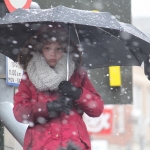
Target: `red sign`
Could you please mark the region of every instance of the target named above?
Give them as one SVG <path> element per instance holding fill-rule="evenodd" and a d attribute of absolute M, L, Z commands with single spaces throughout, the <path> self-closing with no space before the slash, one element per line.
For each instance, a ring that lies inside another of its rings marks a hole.
<path fill-rule="evenodd" d="M 15 11 L 16 9 L 21 8 L 28 9 L 30 7 L 32 0 L 4 0 L 8 10 L 11 12 Z"/>
<path fill-rule="evenodd" d="M 99 117 L 93 118 L 89 117 L 86 115 L 84 116 L 84 120 L 86 124 L 88 131 L 91 134 L 99 135 L 103 134 L 107 134 L 107 135 L 112 133 L 113 119 L 113 112 L 112 108 L 105 108 L 102 115 Z"/>

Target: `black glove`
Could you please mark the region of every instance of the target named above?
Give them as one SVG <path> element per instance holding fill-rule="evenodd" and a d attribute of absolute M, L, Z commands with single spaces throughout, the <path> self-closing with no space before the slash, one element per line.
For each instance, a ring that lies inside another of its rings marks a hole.
<path fill-rule="evenodd" d="M 67 146 L 66 148 L 62 148 L 58 150 L 80 150 L 80 148 L 76 145 L 75 144 L 70 142 Z"/>
<path fill-rule="evenodd" d="M 63 113 L 70 114 L 68 113 L 72 110 L 73 104 L 73 103 L 71 99 L 66 97 L 60 97 L 59 99 L 55 100 L 51 101 L 53 102 L 48 102 L 47 104 L 47 108 L 52 118 L 53 117 L 57 117 L 60 112 L 65 112 Z"/>
<path fill-rule="evenodd" d="M 63 94 L 63 95 L 73 99 L 74 100 L 76 100 L 80 98 L 82 91 L 82 89 L 80 88 L 75 87 L 71 82 L 67 81 L 63 81 L 59 84 L 59 88 L 58 86 L 59 90 L 59 92 Z"/>

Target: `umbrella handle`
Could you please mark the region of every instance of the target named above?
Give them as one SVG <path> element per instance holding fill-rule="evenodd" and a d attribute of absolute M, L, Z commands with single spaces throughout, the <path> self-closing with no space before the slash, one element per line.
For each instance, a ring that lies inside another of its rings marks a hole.
<path fill-rule="evenodd" d="M 69 53 L 67 49 L 67 75 L 66 79 L 68 82 L 69 78 Z M 68 48 L 69 50 L 69 45 Z"/>
<path fill-rule="evenodd" d="M 70 49 L 70 24 L 68 24 L 68 31 L 69 35 L 68 42 L 67 55 L 67 75 L 66 79 L 68 82 L 69 78 L 69 63 Z"/>

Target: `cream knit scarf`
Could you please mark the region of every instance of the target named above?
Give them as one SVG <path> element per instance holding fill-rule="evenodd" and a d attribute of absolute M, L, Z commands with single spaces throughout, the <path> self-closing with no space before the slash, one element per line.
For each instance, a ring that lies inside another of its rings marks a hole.
<path fill-rule="evenodd" d="M 29 77 L 29 78 L 35 87 L 40 91 L 52 90 L 50 91 L 56 90 L 58 89 L 58 85 L 63 81 L 66 80 L 67 72 L 67 54 L 64 53 L 62 59 L 56 64 L 55 68 L 53 68 L 49 67 L 49 66 L 45 60 L 45 59 L 41 53 L 37 52 L 35 54 L 34 52 L 32 59 L 30 60 L 26 70 Z M 75 68 L 75 64 L 70 55 L 69 66 L 69 78 L 71 77 L 73 73 Z"/>

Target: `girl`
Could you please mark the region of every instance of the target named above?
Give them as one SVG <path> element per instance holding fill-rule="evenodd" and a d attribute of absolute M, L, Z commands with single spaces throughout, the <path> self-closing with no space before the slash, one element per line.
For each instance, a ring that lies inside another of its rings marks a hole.
<path fill-rule="evenodd" d="M 69 81 L 66 81 L 66 73 L 67 67 L 66 63 L 67 59 L 67 54 L 66 56 L 67 48 L 68 38 L 65 32 L 56 28 L 50 31 L 43 31 L 33 37 L 27 42 L 25 46 L 22 50 L 19 56 L 19 62 L 24 70 L 24 74 L 20 83 L 18 93 L 15 94 L 14 99 L 14 106 L 13 110 L 16 120 L 20 122 L 30 124 L 26 132 L 25 136 L 23 150 L 57 150 L 60 148 L 66 148 L 69 143 L 72 143 L 77 146 L 79 150 L 91 150 L 90 140 L 85 124 L 82 119 L 83 112 L 84 113 L 91 117 L 97 117 L 101 115 L 103 111 L 103 102 L 99 94 L 98 94 L 88 78 L 86 71 L 80 67 L 80 54 L 76 47 L 71 43 L 70 51 L 69 64 Z"/>

